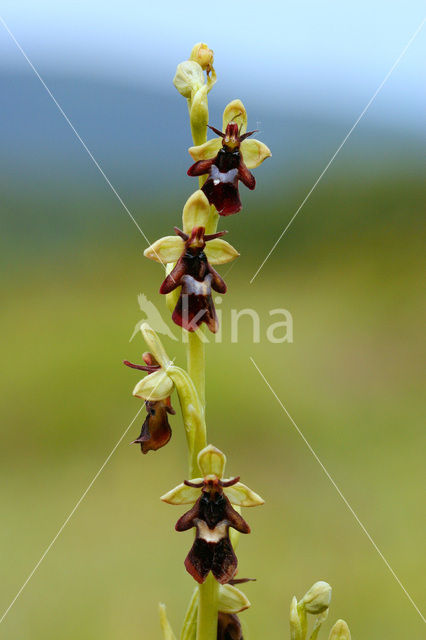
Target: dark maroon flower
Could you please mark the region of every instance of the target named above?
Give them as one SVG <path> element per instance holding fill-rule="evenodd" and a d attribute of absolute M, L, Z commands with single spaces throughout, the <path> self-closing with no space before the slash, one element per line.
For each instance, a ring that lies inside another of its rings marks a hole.
<path fill-rule="evenodd" d="M 181 292 L 172 316 L 173 321 L 178 325 L 189 331 L 193 332 L 204 322 L 214 334 L 218 329 L 218 321 L 212 297 L 212 289 L 223 295 L 227 289 L 225 282 L 210 264 L 204 251 L 206 243 L 225 234 L 225 231 L 205 236 L 205 227 L 194 227 L 189 236 L 182 231 L 175 227 L 175 231 L 185 242 L 184 249 L 174 268 L 163 282 L 160 288 L 160 294 L 168 294 L 181 285 Z"/>
<path fill-rule="evenodd" d="M 177 531 L 184 531 L 196 526 L 196 537 L 191 549 L 185 561 L 185 566 L 187 570 L 197 582 L 203 583 L 211 571 L 216 580 L 222 584 L 229 582 L 235 575 L 237 568 L 237 560 L 229 536 L 229 528 L 232 527 L 238 531 L 246 534 L 250 532 L 250 528 L 243 518 L 232 506 L 229 500 L 224 493 L 223 488 L 235 485 L 239 481 L 239 477 L 226 481 L 222 481 L 216 476 L 208 476 L 199 484 L 185 482 L 186 485 L 203 489 L 202 493 L 192 508 L 179 519 L 175 527 Z"/>
<path fill-rule="evenodd" d="M 240 181 L 251 190 L 255 189 L 256 182 L 254 177 L 245 164 L 240 148 L 241 143 L 256 131 L 253 131 L 240 135 L 237 123 L 230 122 L 227 126 L 225 133 L 210 127 L 216 134 L 222 138 L 222 147 L 214 158 L 200 160 L 192 165 L 187 172 L 189 176 L 197 176 L 208 174 L 208 177 L 202 188 L 210 203 L 214 205 L 220 215 L 225 216 L 239 212 L 242 207 L 239 195 L 238 182 Z"/>
<path fill-rule="evenodd" d="M 241 625 L 238 616 L 234 614 L 219 612 L 218 617 L 217 640 L 244 640 L 243 638 Z"/>
<path fill-rule="evenodd" d="M 172 431 L 168 421 L 168 413 L 173 415 L 176 413 L 171 405 L 170 396 L 164 399 L 156 401 L 145 401 L 147 416 L 142 426 L 140 436 L 131 444 L 140 444 L 142 453 L 145 454 L 149 451 L 155 451 L 166 445 L 169 441 L 172 435 Z M 146 364 L 144 365 L 134 364 L 128 361 L 124 361 L 125 365 L 135 369 L 145 371 L 149 374 L 159 370 L 161 368 L 151 353 L 144 353 L 143 358 Z"/>

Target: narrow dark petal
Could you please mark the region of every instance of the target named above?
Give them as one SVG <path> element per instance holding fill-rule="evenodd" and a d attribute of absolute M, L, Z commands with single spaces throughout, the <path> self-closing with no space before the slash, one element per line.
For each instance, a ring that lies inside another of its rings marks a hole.
<path fill-rule="evenodd" d="M 204 236 L 205 243 L 216 238 L 219 238 L 227 234 L 228 232 L 227 230 L 223 230 L 213 234 L 209 234 Z"/>
<path fill-rule="evenodd" d="M 185 480 L 184 479 L 184 484 L 189 487 L 196 488 L 202 488 L 204 484 L 204 480 L 199 483 L 195 483 Z"/>
<path fill-rule="evenodd" d="M 230 479 L 227 481 L 220 481 L 221 486 L 224 487 L 229 487 L 233 486 L 237 483 L 239 482 L 240 478 L 239 476 Z"/>
<path fill-rule="evenodd" d="M 244 640 L 243 638 L 241 625 L 237 615 L 227 613 L 219 612 L 218 619 L 217 640 Z"/>
<path fill-rule="evenodd" d="M 128 360 L 124 360 L 123 363 L 124 364 L 129 367 L 135 369 L 144 371 L 150 373 L 156 371 L 161 368 L 160 365 L 140 365 L 132 363 Z"/>
<path fill-rule="evenodd" d="M 248 578 L 243 578 L 235 579 L 236 578 L 232 579 L 229 582 L 230 585 L 234 585 L 246 583 L 251 581 L 255 581 L 258 579 Z"/>
<path fill-rule="evenodd" d="M 225 137 L 225 134 L 221 131 L 213 126 L 207 125 L 214 133 L 220 137 Z"/>
<path fill-rule="evenodd" d="M 174 229 L 175 233 L 182 238 L 185 242 L 188 240 L 189 236 L 177 227 L 175 225 Z"/>
<path fill-rule="evenodd" d="M 240 137 L 240 143 L 255 133 L 256 133 L 260 130 L 253 130 L 249 132 L 247 132 L 241 136 Z"/>

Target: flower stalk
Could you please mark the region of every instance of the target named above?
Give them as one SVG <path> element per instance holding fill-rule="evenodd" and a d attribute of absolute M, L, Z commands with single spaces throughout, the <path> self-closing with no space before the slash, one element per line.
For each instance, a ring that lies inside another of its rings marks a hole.
<path fill-rule="evenodd" d="M 188 150 L 193 162 L 187 173 L 198 178 L 198 189 L 188 199 L 183 209 L 182 227 L 175 227 L 175 234 L 160 238 L 144 251 L 146 257 L 166 266 L 166 276 L 160 288 L 175 323 L 182 328 L 187 354 L 187 370 L 178 366 L 170 359 L 156 333 L 145 322 L 140 329 L 150 352 L 143 354 L 144 365 L 125 362 L 129 367 L 144 371 L 148 375 L 136 384 L 133 394 L 145 401 L 147 414 L 137 441 L 143 454 L 163 448 L 173 436 L 169 418 L 175 414 L 171 401 L 173 390 L 177 391 L 188 447 L 188 479 L 160 498 L 169 504 L 189 507 L 176 522 L 175 529 L 179 532 L 195 530 L 192 545 L 184 562 L 187 571 L 197 583 L 184 618 L 180 640 L 244 640 L 238 614 L 250 606 L 248 598 L 234 585 L 249 581 L 243 578 L 235 579 L 238 563 L 235 550 L 240 534 L 250 534 L 250 528 L 242 514 L 242 509 L 263 504 L 262 498 L 240 481 L 239 477 L 225 478 L 226 456 L 207 441 L 205 395 L 205 372 L 204 331 L 217 332 L 219 325 L 212 292 L 226 293 L 226 283 L 212 265 L 222 265 L 239 257 L 238 251 L 222 238 L 226 231 L 216 232 L 220 218 L 238 213 L 242 207 L 239 190 L 240 184 L 253 191 L 257 182 L 251 171 L 272 155 L 267 146 L 253 137 L 254 131 L 247 131 L 247 113 L 241 100 L 233 100 L 224 109 L 221 130 L 209 124 L 208 95 L 217 79 L 213 64 L 213 53 L 205 43 L 196 43 L 188 59 L 178 65 L 174 81 L 175 87 L 186 98 L 193 145 Z M 316 640 L 327 617 L 331 596 L 331 586 L 321 581 L 314 584 L 299 602 L 294 596 L 290 609 L 290 640 Z M 350 633 L 346 623 L 340 619 L 331 630 L 329 640 L 350 640 Z M 176 640 L 175 635 L 167 618 L 165 606 L 160 604 L 160 622 L 165 640 Z M 207 140 L 208 127 L 217 137 Z"/>
<path fill-rule="evenodd" d="M 216 640 L 217 632 L 218 604 L 218 584 L 211 573 L 204 584 L 199 585 L 199 590 L 196 640 Z M 202 406 L 205 414 L 205 346 L 198 332 L 189 333 L 187 347 L 187 364 L 188 372 L 193 381 L 199 395 Z M 202 91 L 201 95 L 196 99 L 197 94 L 191 96 L 188 102 L 191 132 L 194 146 L 199 146 L 207 142 L 208 111 L 207 88 L 202 87 L 198 93 Z M 213 214 L 216 219 L 210 223 L 209 233 L 215 233 L 217 229 L 218 214 Z M 198 181 L 200 190 L 205 182 L 205 176 L 200 176 Z M 195 45 L 191 55 L 194 56 Z"/>
<path fill-rule="evenodd" d="M 252 137 L 255 131 L 247 131 L 247 114 L 241 100 L 232 100 L 224 110 L 221 130 L 209 125 L 208 96 L 217 79 L 213 64 L 213 53 L 205 43 L 196 43 L 188 60 L 178 65 L 174 81 L 175 87 L 187 101 L 193 145 L 188 150 L 194 162 L 188 170 L 188 175 L 198 177 L 199 188 L 188 199 L 183 209 L 181 228 L 175 227 L 175 235 L 162 237 L 145 250 L 144 256 L 166 266 L 166 276 L 158 292 L 165 295 L 173 320 L 182 330 L 187 352 L 187 371 L 171 360 L 154 330 L 146 323 L 140 324 L 141 333 L 150 351 L 142 355 L 144 365 L 123 361 L 128 367 L 147 373 L 134 387 L 133 395 L 144 400 L 147 413 L 139 437 L 133 442 L 139 444 L 143 454 L 159 450 L 170 441 L 173 432 L 168 418 L 176 413 L 171 403 L 171 395 L 177 391 L 185 431 L 188 451 L 188 479 L 163 495 L 160 499 L 167 504 L 189 507 L 176 521 L 175 530 L 179 532 L 195 531 L 192 544 L 184 562 L 187 571 L 196 583 L 184 619 L 180 640 L 243 640 L 242 629 L 238 614 L 251 606 L 248 597 L 234 585 L 253 580 L 248 578 L 236 578 L 238 561 L 235 551 L 240 534 L 250 534 L 250 527 L 242 515 L 242 509 L 262 505 L 264 499 L 240 481 L 239 476 L 225 478 L 226 457 L 218 448 L 207 444 L 205 393 L 205 371 L 204 332 L 206 327 L 215 334 L 219 326 L 212 292 L 226 293 L 226 283 L 212 265 L 222 265 L 239 257 L 238 251 L 222 238 L 226 231 L 216 232 L 220 218 L 238 213 L 242 207 L 239 191 L 240 183 L 252 191 L 257 184 L 250 170 L 259 166 L 271 153 L 266 145 Z M 323 580 L 314 584 L 299 601 L 293 596 L 290 608 L 290 640 L 317 640 L 328 614 L 331 597 L 331 586 Z M 351 640 L 349 628 L 344 620 L 338 620 L 330 631 L 329 640 Z M 168 620 L 165 605 L 159 604 L 160 623 L 164 640 L 177 640 Z M 218 136 L 207 140 L 208 127 Z"/>

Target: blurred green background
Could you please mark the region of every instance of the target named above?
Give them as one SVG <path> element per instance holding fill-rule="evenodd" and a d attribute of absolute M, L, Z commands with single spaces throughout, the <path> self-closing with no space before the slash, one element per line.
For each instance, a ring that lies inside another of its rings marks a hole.
<path fill-rule="evenodd" d="M 228 470 L 266 498 L 265 507 L 244 511 L 253 533 L 241 539 L 239 550 L 240 575 L 258 578 L 243 588 L 254 605 L 241 615 L 247 640 L 288 638 L 288 603 L 320 578 L 334 586 L 330 620 L 347 619 L 354 639 L 420 640 L 425 630 L 421 619 L 251 363 L 253 358 L 419 607 L 424 604 L 424 436 L 422 430 L 422 331 L 424 320 L 422 300 L 424 186 L 421 173 L 419 131 L 368 120 L 360 124 L 252 285 L 248 282 L 358 115 L 336 118 L 290 111 L 271 111 L 250 98 L 246 102 L 251 124 L 261 121 L 261 137 L 272 149 L 274 157 L 256 170 L 257 188 L 252 194 L 242 188 L 244 212 L 220 223 L 242 255 L 227 273 L 228 294 L 222 299 L 223 341 L 207 345 L 207 411 L 209 440 L 228 454 Z M 0 604 L 2 614 L 135 415 L 141 403 L 130 395 L 139 375 L 120 364 L 124 358 L 139 362 L 145 348 L 139 335 L 129 343 L 135 324 L 143 318 L 136 299 L 141 291 L 169 317 L 157 292 L 163 275 L 159 266 L 142 259 L 146 244 L 32 75 L 12 72 L 1 74 L 4 103 L 2 172 L 2 288 L 1 501 L 2 507 Z M 172 417 L 173 439 L 165 449 L 144 456 L 128 443 L 139 434 L 141 418 L 134 424 L 0 627 L 0 637 L 72 640 L 160 639 L 156 604 L 164 600 L 177 633 L 193 586 L 182 565 L 192 536 L 173 532 L 182 510 L 159 503 L 159 497 L 186 476 L 185 443 L 180 416 Z M 184 102 L 170 84 L 161 91 L 51 75 L 48 83 L 150 239 L 169 234 L 196 183 L 185 176 L 189 138 Z M 273 345 L 264 338 L 271 308 L 289 309 L 294 321 L 294 343 Z M 241 319 L 238 344 L 230 343 L 230 309 L 254 308 L 261 318 L 262 342 L 254 345 L 250 319 Z M 210 106 L 213 124 L 220 123 L 223 105 L 241 91 L 224 93 L 219 89 Z M 163 338 L 169 355 L 184 365 L 184 350 L 178 342 Z"/>

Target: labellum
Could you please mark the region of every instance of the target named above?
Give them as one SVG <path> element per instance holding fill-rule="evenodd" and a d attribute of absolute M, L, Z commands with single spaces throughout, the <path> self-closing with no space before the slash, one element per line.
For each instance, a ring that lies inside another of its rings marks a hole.
<path fill-rule="evenodd" d="M 244 640 L 243 638 L 241 625 L 239 620 L 238 615 L 219 612 L 218 615 L 218 619 L 217 640 Z"/>
<path fill-rule="evenodd" d="M 172 318 L 175 323 L 188 331 L 193 332 L 204 322 L 214 334 L 218 329 L 218 321 L 212 297 L 212 289 L 223 295 L 227 290 L 225 282 L 210 264 L 204 251 L 207 242 L 220 237 L 226 232 L 220 232 L 205 236 L 205 227 L 194 227 L 189 235 L 175 227 L 176 232 L 184 241 L 184 249 L 174 268 L 162 283 L 159 293 L 166 294 L 181 286 L 180 296 L 173 312 Z"/>
<path fill-rule="evenodd" d="M 217 476 L 213 475 L 207 477 L 198 484 L 185 482 L 186 486 L 201 488 L 203 493 L 197 500 L 193 507 L 178 520 L 175 527 L 177 531 L 184 531 L 196 527 L 196 537 L 191 549 L 185 561 L 185 566 L 187 570 L 197 582 L 202 583 L 206 580 L 208 573 L 211 571 L 216 580 L 222 584 L 229 582 L 235 575 L 237 568 L 237 560 L 229 538 L 229 528 L 232 527 L 238 531 L 246 534 L 250 532 L 250 528 L 243 518 L 232 506 L 222 488 L 238 484 L 239 478 L 234 478 L 227 481 L 221 481 Z"/>
<path fill-rule="evenodd" d="M 140 444 L 142 453 L 145 454 L 149 451 L 155 451 L 166 445 L 169 441 L 172 435 L 172 431 L 168 421 L 168 414 L 174 415 L 175 411 L 170 403 L 170 397 L 165 400 L 155 401 L 145 401 L 147 416 L 142 426 L 141 432 L 138 438 L 131 443 L 134 444 Z"/>
<path fill-rule="evenodd" d="M 202 160 L 194 163 L 187 172 L 189 176 L 198 176 L 208 174 L 208 177 L 202 188 L 210 203 L 215 206 L 218 213 L 223 216 L 234 214 L 240 211 L 242 207 L 239 194 L 238 185 L 239 180 L 252 191 L 256 184 L 255 178 L 244 163 L 240 147 L 241 143 L 256 131 L 251 131 L 240 136 L 237 124 L 232 122 L 227 125 L 225 133 L 210 127 L 216 134 L 222 138 L 222 147 L 214 158 Z"/>

